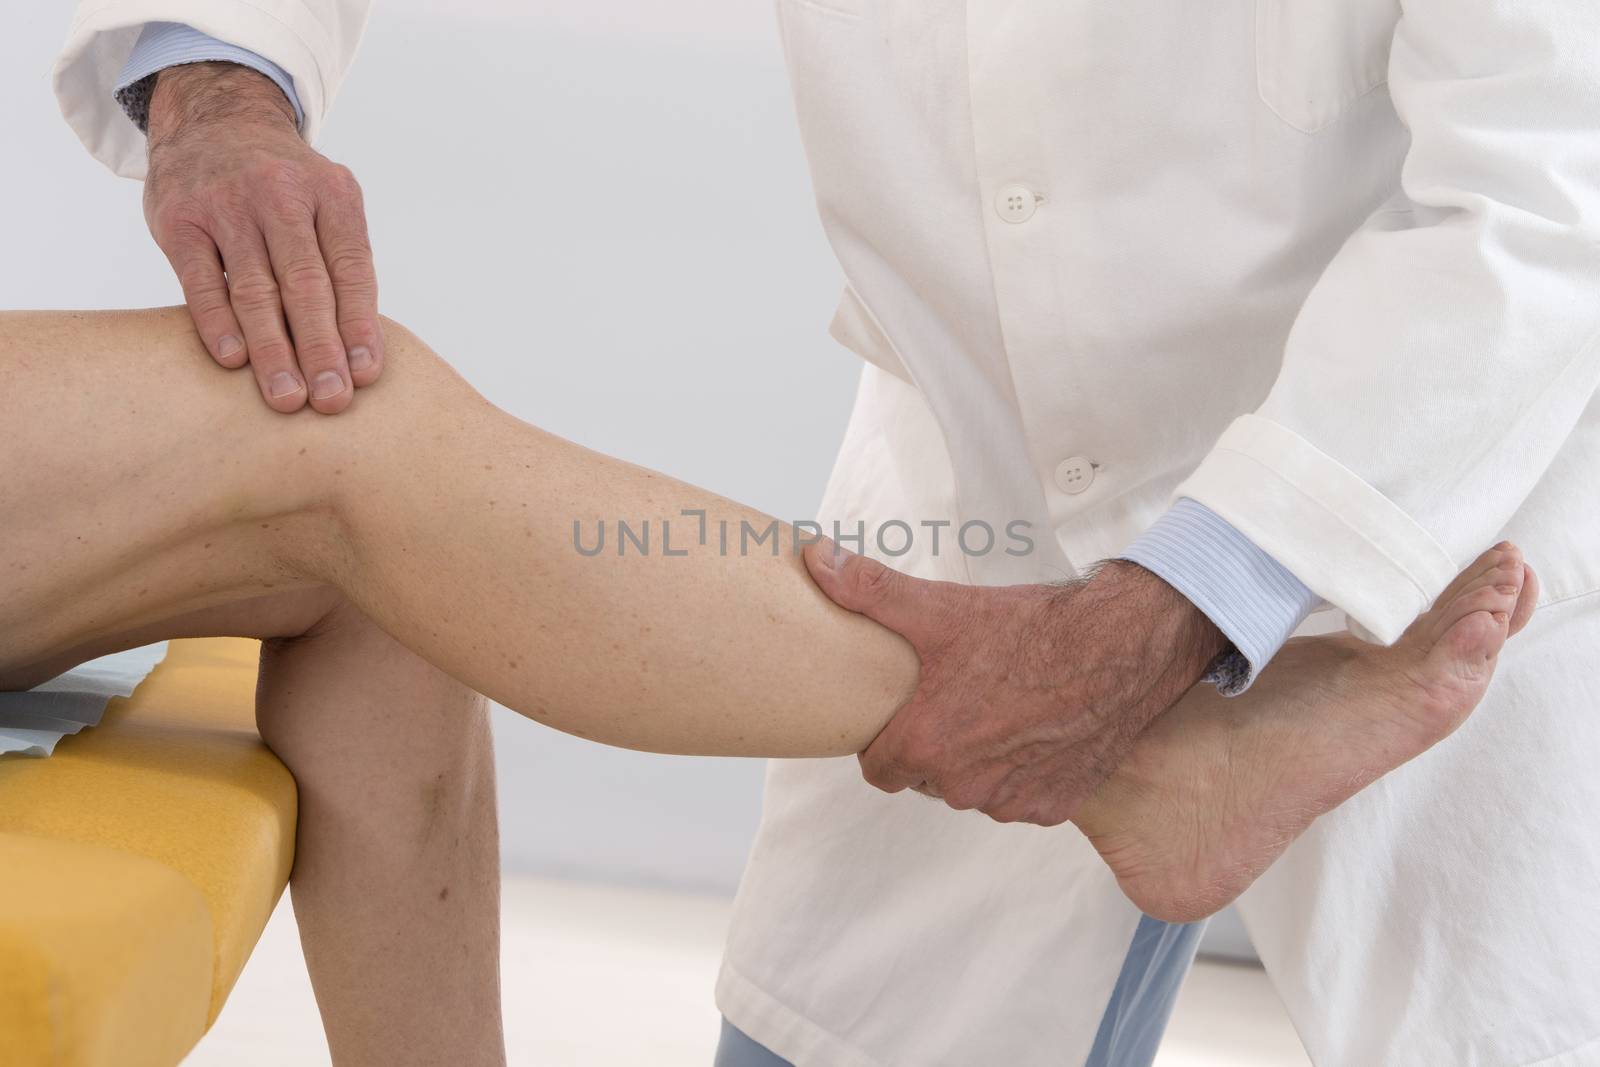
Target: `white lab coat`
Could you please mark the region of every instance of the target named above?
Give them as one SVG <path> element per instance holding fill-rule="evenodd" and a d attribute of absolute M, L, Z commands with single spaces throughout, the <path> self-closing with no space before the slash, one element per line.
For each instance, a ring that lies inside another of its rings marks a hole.
<path fill-rule="evenodd" d="M 1198 499 L 1246 533 L 1372 638 L 1394 639 L 1470 558 L 1504 534 L 1521 542 L 1543 578 L 1543 613 L 1506 653 L 1492 694 L 1458 735 L 1318 823 L 1242 901 L 1246 921 L 1314 1059 L 1322 1065 L 1600 1064 L 1599 761 L 1600 533 L 1600 11 L 1591 0 L 1130 0 L 1112 5 L 1018 0 L 776 0 L 821 215 L 848 282 L 831 333 L 870 363 L 822 518 L 1030 522 L 1045 535 L 1032 555 L 928 556 L 924 540 L 895 564 L 914 572 L 982 583 L 1055 578 L 1121 549 L 1179 493 Z M 863 785 L 852 760 L 773 765 L 763 823 L 737 908 L 718 1003 L 750 1035 L 800 1064 L 1023 1065 L 1081 1061 L 1137 918 L 1076 832 L 1001 825 Z M 360 0 L 85 0 L 55 75 L 64 113 L 89 148 L 121 174 L 142 173 L 142 144 L 108 94 L 137 24 L 181 20 L 270 57 L 293 75 L 313 138 L 354 53 L 368 5 Z"/>

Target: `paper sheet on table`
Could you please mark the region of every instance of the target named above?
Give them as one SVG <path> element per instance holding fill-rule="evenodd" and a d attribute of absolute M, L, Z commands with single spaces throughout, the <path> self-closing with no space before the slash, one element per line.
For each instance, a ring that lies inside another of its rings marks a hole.
<path fill-rule="evenodd" d="M 111 698 L 128 696 L 166 655 L 167 645 L 161 642 L 89 661 L 30 690 L 21 692 L 0 692 L 0 753 L 39 757 L 49 756 L 61 738 L 98 724 Z"/>

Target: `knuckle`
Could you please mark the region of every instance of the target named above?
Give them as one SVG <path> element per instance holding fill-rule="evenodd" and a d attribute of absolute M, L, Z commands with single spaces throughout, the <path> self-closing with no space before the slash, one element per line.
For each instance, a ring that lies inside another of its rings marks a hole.
<path fill-rule="evenodd" d="M 260 201 L 276 214 L 309 216 L 313 200 L 305 177 L 295 165 L 278 161 L 264 166 L 255 176 Z"/>
<path fill-rule="evenodd" d="M 1042 827 L 1054 827 L 1067 822 L 1077 809 L 1077 802 L 1072 798 L 1046 794 L 1029 797 L 1021 820 Z"/>
<path fill-rule="evenodd" d="M 155 209 L 151 220 L 158 235 L 171 244 L 187 244 L 201 240 L 210 241 L 211 214 L 204 206 L 189 198 L 181 198 L 164 202 Z"/>
<path fill-rule="evenodd" d="M 305 185 L 305 169 L 299 161 L 276 155 L 266 155 L 254 160 L 249 169 L 249 174 L 259 184 L 285 191 L 301 191 Z"/>
<path fill-rule="evenodd" d="M 1042 826 L 1054 826 L 1066 820 L 1046 805 L 1040 805 L 1039 798 L 1024 790 L 993 798 L 990 803 L 979 809 L 995 821 L 1002 823 L 1023 823 Z"/>
<path fill-rule="evenodd" d="M 873 787 L 882 791 L 889 792 L 895 791 L 891 786 L 892 779 L 885 773 L 881 765 L 874 763 L 863 763 L 862 770 L 864 780 Z"/>
<path fill-rule="evenodd" d="M 187 298 L 191 304 L 201 299 L 221 305 L 226 305 L 228 293 L 226 284 L 219 270 L 204 262 L 190 261 L 178 267 L 176 272 L 179 283 Z"/>
<path fill-rule="evenodd" d="M 230 294 L 235 307 L 246 313 L 276 314 L 279 306 L 279 290 L 275 281 L 263 272 L 250 271 L 232 278 L 229 284 Z"/>
<path fill-rule="evenodd" d="M 219 319 L 230 311 L 229 302 L 225 288 L 219 287 L 190 288 L 185 286 L 186 301 L 194 313 L 208 319 Z M 220 328 L 224 323 L 212 322 Z"/>
<path fill-rule="evenodd" d="M 858 594 L 867 599 L 881 599 L 889 593 L 894 581 L 894 572 L 880 563 L 858 556 L 850 578 Z"/>
<path fill-rule="evenodd" d="M 984 814 L 997 823 L 1010 824 L 1024 821 L 1022 808 L 1014 802 L 1006 802 L 985 807 L 980 809 Z"/>
<path fill-rule="evenodd" d="M 329 283 L 325 265 L 320 258 L 305 257 L 291 260 L 279 266 L 278 271 L 284 289 L 302 302 L 308 298 L 313 298 L 328 291 Z"/>
<path fill-rule="evenodd" d="M 328 251 L 327 266 L 331 274 L 346 291 L 371 284 L 374 278 L 374 270 L 369 246 L 352 244 L 336 246 Z"/>
<path fill-rule="evenodd" d="M 898 792 L 904 785 L 896 772 L 892 761 L 874 753 L 864 753 L 860 759 L 863 778 L 873 787 L 886 792 Z"/>
<path fill-rule="evenodd" d="M 377 344 L 377 332 L 374 328 L 370 319 L 361 315 L 347 312 L 345 307 L 341 305 L 336 328 L 347 349 L 362 345 L 366 346 L 372 360 L 371 369 L 374 374 L 382 369 L 381 345 Z"/>
<path fill-rule="evenodd" d="M 952 787 L 945 792 L 943 798 L 946 804 L 955 810 L 972 810 L 980 807 L 986 799 L 986 792 L 971 783 L 962 783 Z"/>
<path fill-rule="evenodd" d="M 218 233 L 225 239 L 230 235 L 242 235 L 258 231 L 251 214 L 248 197 L 242 195 L 221 200 L 210 210 L 210 217 L 215 219 Z"/>
<path fill-rule="evenodd" d="M 936 740 L 923 734 L 914 734 L 902 743 L 896 755 L 897 761 L 913 774 L 930 780 L 942 769 L 944 761 L 943 746 Z"/>
<path fill-rule="evenodd" d="M 361 187 L 353 171 L 343 164 L 330 163 L 326 170 L 325 184 L 334 196 L 359 203 L 362 195 Z"/>

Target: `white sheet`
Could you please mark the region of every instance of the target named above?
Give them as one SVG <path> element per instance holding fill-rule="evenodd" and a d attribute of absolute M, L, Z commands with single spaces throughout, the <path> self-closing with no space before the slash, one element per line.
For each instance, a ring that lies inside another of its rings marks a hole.
<path fill-rule="evenodd" d="M 163 660 L 168 644 L 162 642 L 89 661 L 26 692 L 0 692 L 0 753 L 40 757 L 50 756 L 61 738 L 98 724 L 111 698 L 129 696 L 137 685 Z"/>

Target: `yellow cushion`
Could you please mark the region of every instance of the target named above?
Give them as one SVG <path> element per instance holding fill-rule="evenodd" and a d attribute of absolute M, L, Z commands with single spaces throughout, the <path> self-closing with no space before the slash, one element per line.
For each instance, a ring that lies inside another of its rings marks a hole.
<path fill-rule="evenodd" d="M 9 1067 L 128 1067 L 175 1064 L 217 1016 L 284 887 L 293 859 L 297 796 L 291 775 L 260 741 L 253 722 L 258 642 L 237 639 L 173 641 L 163 663 L 126 700 L 113 700 L 99 726 L 63 740 L 49 759 L 0 759 L 0 1061 Z"/>

